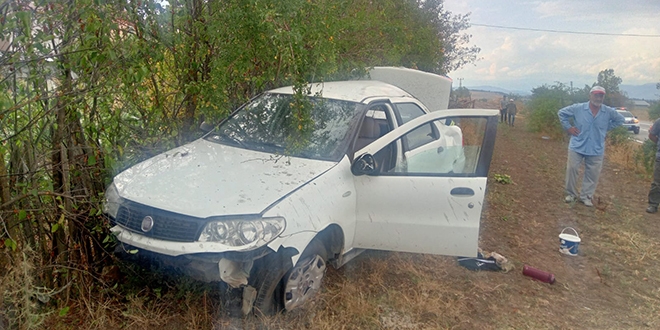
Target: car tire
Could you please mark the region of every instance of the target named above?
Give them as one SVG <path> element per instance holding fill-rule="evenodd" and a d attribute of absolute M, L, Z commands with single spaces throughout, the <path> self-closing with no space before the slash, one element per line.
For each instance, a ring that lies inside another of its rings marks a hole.
<path fill-rule="evenodd" d="M 327 250 L 324 244 L 318 239 L 313 239 L 308 245 L 294 267 L 291 264 L 290 255 L 284 255 L 278 252 L 262 263 L 252 278 L 251 285 L 257 289 L 257 294 L 254 304 L 254 314 L 270 315 L 302 306 L 307 302 L 312 299 L 320 288 L 325 272 L 327 261 Z"/>
<path fill-rule="evenodd" d="M 640 130 L 640 128 L 634 128 L 634 134 L 637 134 L 635 135 L 639 134 Z"/>
<path fill-rule="evenodd" d="M 289 254 L 289 250 L 283 250 L 276 253 L 272 253 L 255 262 L 255 266 L 253 272 L 249 278 L 249 285 L 255 288 L 257 291 L 253 307 L 253 313 L 259 315 L 274 315 L 283 309 L 283 304 L 279 303 L 281 295 L 278 293 L 281 288 L 281 281 L 287 271 L 293 267 L 291 257 L 295 252 Z"/>
<path fill-rule="evenodd" d="M 313 299 L 320 290 L 327 267 L 327 250 L 324 244 L 316 238 L 312 240 L 298 260 L 295 266 L 287 272 L 282 280 L 281 285 L 282 303 L 285 310 L 292 310 L 303 306 Z"/>

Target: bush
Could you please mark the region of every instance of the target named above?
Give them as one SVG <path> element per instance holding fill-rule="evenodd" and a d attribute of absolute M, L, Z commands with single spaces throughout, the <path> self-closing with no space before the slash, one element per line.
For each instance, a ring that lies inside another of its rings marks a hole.
<path fill-rule="evenodd" d="M 622 144 L 631 139 L 626 128 L 622 126 L 620 126 L 612 130 L 607 133 L 607 138 L 610 144 L 613 145 L 617 145 Z"/>
<path fill-rule="evenodd" d="M 653 172 L 657 149 L 657 145 L 650 140 L 646 140 L 642 145 L 642 147 L 636 150 L 634 154 L 634 158 L 636 163 L 641 165 L 645 170 L 647 174 L 651 174 Z"/>
<path fill-rule="evenodd" d="M 543 133 L 551 136 L 558 137 L 564 134 L 557 113 L 562 106 L 560 100 L 554 98 L 544 97 L 539 97 L 532 100 L 527 108 L 530 114 L 530 118 L 528 126 L 531 131 Z"/>

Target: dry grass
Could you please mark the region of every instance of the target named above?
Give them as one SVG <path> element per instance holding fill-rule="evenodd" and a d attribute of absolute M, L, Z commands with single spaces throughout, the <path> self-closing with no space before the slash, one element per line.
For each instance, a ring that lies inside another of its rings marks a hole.
<path fill-rule="evenodd" d="M 617 164 L 622 169 L 641 174 L 648 175 L 644 166 L 635 159 L 635 153 L 642 148 L 640 143 L 631 140 L 621 144 L 609 145 L 607 147 L 607 159 L 613 163 Z"/>
<path fill-rule="evenodd" d="M 21 253 L 17 253 L 12 256 L 17 259 L 13 265 L 7 264 L 0 285 L 0 293 L 2 293 L 0 303 L 0 329 L 37 329 L 41 329 L 48 312 L 42 310 L 42 302 L 47 302 L 51 293 L 35 285 L 37 279 L 35 273 L 36 255 L 29 247 L 25 247 Z"/>

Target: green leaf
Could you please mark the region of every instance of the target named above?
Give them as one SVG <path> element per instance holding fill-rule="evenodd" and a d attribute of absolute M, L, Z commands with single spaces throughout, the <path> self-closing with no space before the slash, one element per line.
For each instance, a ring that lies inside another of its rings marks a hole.
<path fill-rule="evenodd" d="M 71 307 L 67 306 L 59 310 L 59 313 L 58 313 L 60 317 L 66 316 L 67 315 L 70 308 Z"/>
<path fill-rule="evenodd" d="M 51 233 L 54 233 L 60 228 L 60 224 L 58 223 L 54 223 L 56 224 L 53 224 L 51 229 Z"/>
<path fill-rule="evenodd" d="M 92 166 L 96 165 L 97 161 L 95 156 L 94 153 L 91 153 L 88 158 L 87 164 L 88 166 Z"/>
<path fill-rule="evenodd" d="M 20 20 L 25 30 L 25 35 L 31 35 L 31 16 L 29 11 L 21 11 L 16 13 L 16 17 Z"/>
<path fill-rule="evenodd" d="M 131 249 L 133 250 L 128 250 L 128 253 L 133 254 L 137 254 L 138 252 L 138 250 L 136 249 Z"/>
<path fill-rule="evenodd" d="M 110 235 L 106 235 L 106 236 L 102 242 L 104 244 L 109 242 L 111 238 L 111 236 Z"/>
<path fill-rule="evenodd" d="M 14 251 L 17 249 L 17 245 L 15 241 L 9 238 L 7 238 L 4 240 L 4 244 L 5 246 L 13 251 Z"/>
<path fill-rule="evenodd" d="M 24 210 L 20 210 L 18 213 L 18 221 L 23 220 L 27 218 L 27 212 Z"/>

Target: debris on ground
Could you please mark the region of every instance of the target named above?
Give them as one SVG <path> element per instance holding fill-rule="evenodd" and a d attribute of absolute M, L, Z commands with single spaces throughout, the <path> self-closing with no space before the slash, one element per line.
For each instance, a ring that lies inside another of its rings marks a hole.
<path fill-rule="evenodd" d="M 508 259 L 496 252 L 485 253 L 481 248 L 478 251 L 477 257 L 459 257 L 457 258 L 459 265 L 471 270 L 503 271 L 505 273 L 510 271 L 515 268 L 512 263 L 508 261 Z"/>

